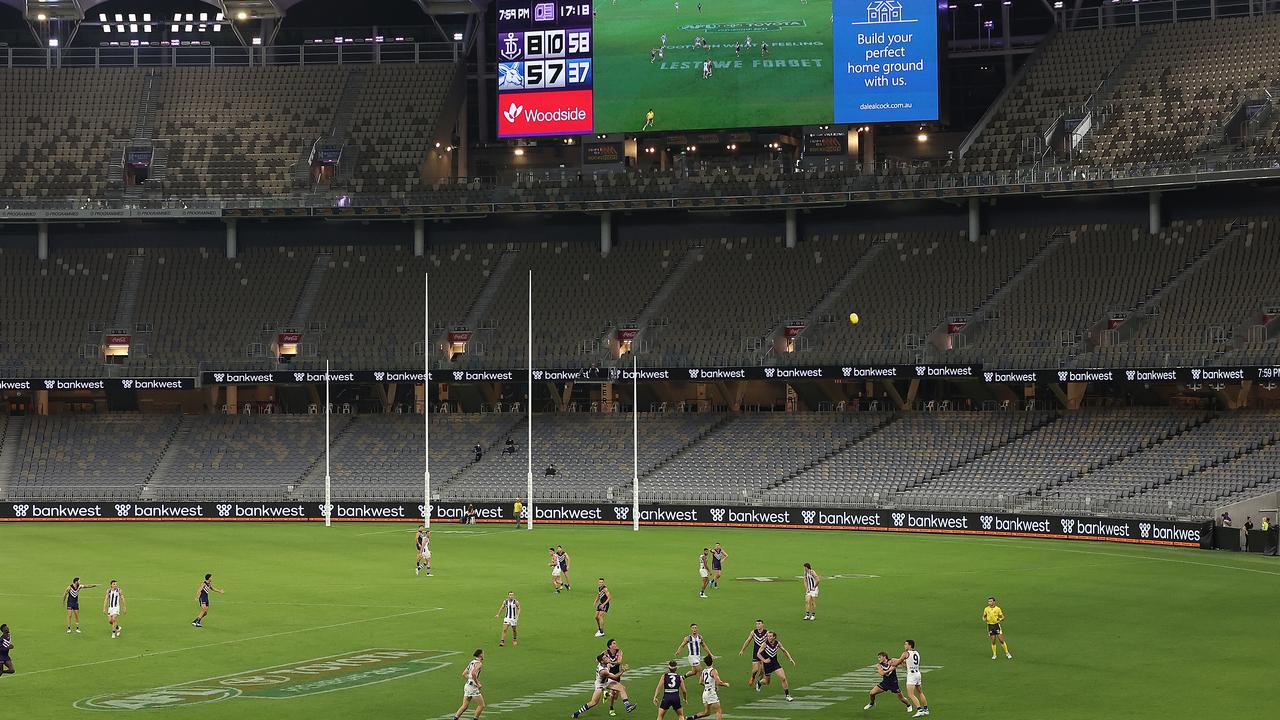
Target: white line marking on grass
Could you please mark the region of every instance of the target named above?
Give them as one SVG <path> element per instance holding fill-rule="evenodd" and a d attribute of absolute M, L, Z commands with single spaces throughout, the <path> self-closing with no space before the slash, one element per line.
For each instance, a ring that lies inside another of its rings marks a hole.
<path fill-rule="evenodd" d="M 223 599 L 218 599 L 218 605 L 291 606 L 299 606 L 363 608 L 398 609 L 404 609 L 405 605 L 363 604 L 323 603 L 276 601 L 230 601 Z M 163 602 L 194 603 L 190 598 L 163 598 L 130 596 L 135 600 L 146 602 Z M 48 593 L 0 593 L 0 597 L 49 597 Z"/>
<path fill-rule="evenodd" d="M 445 610 L 440 607 L 435 607 L 371 618 L 360 619 L 333 624 L 278 632 L 251 637 L 157 651 L 132 656 L 115 658 L 31 671 L 21 673 L 25 676 L 92 666 L 128 660 L 134 660 L 194 650 L 266 639 L 302 633 L 307 633 L 347 626 Z"/>

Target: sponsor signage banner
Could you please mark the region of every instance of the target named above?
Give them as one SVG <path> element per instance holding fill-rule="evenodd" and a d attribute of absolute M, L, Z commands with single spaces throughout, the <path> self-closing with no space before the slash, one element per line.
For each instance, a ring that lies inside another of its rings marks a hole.
<path fill-rule="evenodd" d="M 0 378 L 0 391 L 38 391 L 42 390 L 54 392 L 62 391 L 151 390 L 188 390 L 196 388 L 196 378 L 180 377 L 158 378 L 58 378 L 20 379 Z"/>
<path fill-rule="evenodd" d="M 111 334 L 104 337 L 104 344 L 111 346 L 127 346 L 131 344 L 131 335 L 125 334 Z"/>
<path fill-rule="evenodd" d="M 610 142 L 608 143 L 592 143 L 583 145 L 584 163 L 589 164 L 617 164 L 625 161 L 625 150 L 622 142 Z"/>
<path fill-rule="evenodd" d="M 617 339 L 621 341 L 629 341 L 634 339 L 638 336 L 639 329 L 634 327 L 625 327 L 617 330 Z"/>
<path fill-rule="evenodd" d="M 472 331 L 466 330 L 456 330 L 447 332 L 448 343 L 464 343 L 469 341 L 472 336 Z"/>
<path fill-rule="evenodd" d="M 289 332 L 285 333 L 278 333 L 277 338 L 278 345 L 297 344 L 301 342 L 302 334 L 298 332 Z"/>
<path fill-rule="evenodd" d="M 640 523 L 648 525 L 671 525 L 859 530 L 964 534 L 1109 541 L 1194 547 L 1211 546 L 1211 523 L 1118 518 L 947 511 L 790 507 L 755 507 L 675 505 L 645 505 L 640 508 Z M 326 508 L 319 502 L 76 502 L 13 501 L 0 504 L 0 521 L 323 521 Z M 534 521 L 569 524 L 631 524 L 633 518 L 631 505 L 534 503 Z M 335 502 L 328 508 L 334 521 L 418 521 L 425 516 L 422 502 Z M 432 521 L 460 522 L 468 505 L 476 509 L 478 522 L 513 522 L 512 506 L 489 503 L 466 504 L 449 502 L 432 505 Z"/>

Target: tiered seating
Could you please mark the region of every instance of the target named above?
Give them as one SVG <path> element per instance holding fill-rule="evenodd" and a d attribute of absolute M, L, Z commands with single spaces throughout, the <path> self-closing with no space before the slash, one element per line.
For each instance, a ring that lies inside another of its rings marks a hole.
<path fill-rule="evenodd" d="M 895 499 L 896 504 L 910 506 L 981 508 L 1012 508 L 1022 504 L 1026 496 L 1069 480 L 1098 465 L 1129 454 L 1140 452 L 1151 444 L 1181 432 L 1202 419 L 1202 414 L 1161 409 L 1157 410 L 1088 411 L 1068 414 L 985 455 L 899 494 Z M 1089 510 L 1088 503 L 1062 503 L 1057 508 L 1072 511 Z"/>
<path fill-rule="evenodd" d="M 1047 413 L 1001 412 L 950 412 L 946 413 L 916 413 L 905 415 L 864 439 L 849 446 L 780 486 L 764 493 L 766 501 L 791 504 L 797 503 L 838 502 L 852 505 L 889 502 L 900 493 L 986 454 L 1052 419 Z"/>
<path fill-rule="evenodd" d="M 13 69 L 0 71 L 0 167 L 0 196 L 29 198 L 101 197 L 107 188 L 108 166 L 123 161 L 123 144 L 130 139 L 144 74 L 137 69 L 101 69 L 59 70 Z"/>
<path fill-rule="evenodd" d="M 304 153 L 332 127 L 336 103 L 349 70 L 343 66 L 265 67 L 235 68 L 171 68 L 160 71 L 156 132 L 159 143 L 167 148 L 167 173 L 162 185 L 165 197 L 284 195 L 292 190 L 294 173 Z"/>
<path fill-rule="evenodd" d="M 102 340 L 102 332 L 112 322 L 119 297 L 119 283 L 126 259 L 121 251 L 51 250 L 49 261 L 40 262 L 33 253 L 0 248 L 0 339 L 0 377 L 95 376 L 102 374 L 102 365 L 98 348 Z"/>
<path fill-rule="evenodd" d="M 119 499 L 136 498 L 142 485 L 147 482 L 166 448 L 178 420 L 177 416 L 122 414 L 95 416 L 36 416 L 26 418 L 20 423 L 21 435 L 6 438 L 7 452 L 18 454 L 9 495 L 16 498 L 78 499 L 88 498 Z"/>
<path fill-rule="evenodd" d="M 170 456 L 153 479 L 150 492 L 158 499 L 193 499 L 213 497 L 234 498 L 277 499 L 285 497 L 315 463 L 323 463 L 325 440 L 325 419 L 323 415 L 281 416 L 265 415 L 212 415 L 184 418 L 168 452 Z M 350 421 L 350 415 L 335 415 L 330 419 L 333 436 L 339 436 Z"/>
<path fill-rule="evenodd" d="M 950 357 L 1016 368 L 1050 368 L 1068 365 L 1075 354 L 1082 350 L 1091 330 L 1109 317 L 1108 313 L 1135 311 L 1137 304 L 1163 286 L 1195 258 L 1206 251 L 1225 230 L 1225 223 L 1198 221 L 1194 223 L 1176 222 L 1156 237 L 1137 227 L 1084 226 L 1071 230 L 1068 239 L 1040 265 L 1032 269 L 992 310 L 986 330 L 975 345 L 952 353 Z"/>
<path fill-rule="evenodd" d="M 138 297 L 136 322 L 151 326 L 151 330 L 136 337 L 127 365 L 136 372 L 192 372 L 193 366 L 203 362 L 221 369 L 234 369 L 267 360 L 276 331 L 287 325 L 317 251 L 313 248 L 293 247 L 246 247 L 234 261 L 209 248 L 163 248 L 149 251 Z"/>
<path fill-rule="evenodd" d="M 1009 167 L 1035 159 L 1023 155 L 1023 141 L 1041 137 L 1052 122 L 1065 111 L 1082 105 L 1132 49 L 1139 36 L 1138 27 L 1121 27 L 1089 32 L 1059 32 L 1041 49 L 1023 79 L 1009 94 L 993 118 L 964 156 L 966 169 L 977 171 Z"/>
<path fill-rule="evenodd" d="M 1221 140 L 1222 124 L 1247 90 L 1273 86 L 1280 77 L 1273 51 L 1280 42 L 1280 17 L 1272 14 L 1201 22 L 1177 23 L 1160 27 L 1116 87 L 1113 98 L 1116 111 L 1085 151 L 1085 161 L 1094 165 L 1125 168 L 1185 162 L 1198 151 Z"/>
<path fill-rule="evenodd" d="M 381 197 L 400 198 L 421 188 L 421 167 L 432 148 L 429 144 L 437 127 L 456 67 L 451 63 L 426 63 L 414 65 L 375 65 L 362 70 L 365 74 L 350 138 L 358 154 L 353 187 L 358 192 L 373 193 Z"/>

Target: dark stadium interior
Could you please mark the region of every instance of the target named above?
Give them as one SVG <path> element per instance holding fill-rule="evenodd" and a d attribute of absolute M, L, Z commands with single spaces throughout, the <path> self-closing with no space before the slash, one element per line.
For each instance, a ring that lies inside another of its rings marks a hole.
<path fill-rule="evenodd" d="M 525 455 L 498 451 L 533 425 L 535 467 L 558 466 L 542 495 L 558 502 L 629 501 L 635 473 L 646 502 L 929 509 L 1195 519 L 1276 507 L 1280 463 L 1280 18 L 1274 3 L 1185 0 L 939 3 L 939 117 L 918 121 L 500 138 L 498 6 L 486 0 L 274 0 L 236 17 L 231 4 L 184 0 L 80 0 L 49 5 L 0 0 L 0 499 L 29 500 L 321 500 L 326 449 L 343 499 L 421 500 L 423 412 L 429 410 L 438 501 L 505 501 L 525 488 Z M 325 404 L 324 367 L 345 373 Z M 182 387 L 152 389 L 135 380 L 182 379 Z M 631 412 L 641 416 L 633 469 Z M 630 385 L 632 365 L 659 374 Z"/>

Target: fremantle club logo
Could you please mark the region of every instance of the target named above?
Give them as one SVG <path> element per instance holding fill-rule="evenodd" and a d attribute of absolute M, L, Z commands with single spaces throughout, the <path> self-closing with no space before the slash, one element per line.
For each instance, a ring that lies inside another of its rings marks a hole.
<path fill-rule="evenodd" d="M 219 517 L 229 517 L 234 506 L 231 504 L 221 503 L 214 506 L 217 512 Z"/>
<path fill-rule="evenodd" d="M 725 508 L 712 508 L 710 512 L 713 522 L 722 522 L 725 516 L 726 512 Z"/>
<path fill-rule="evenodd" d="M 892 520 L 895 527 L 902 527 L 904 524 L 907 517 L 905 513 L 898 512 L 892 514 Z"/>
<path fill-rule="evenodd" d="M 614 506 L 613 511 L 617 520 L 622 521 L 629 519 L 630 515 L 630 508 L 623 506 Z"/>
<path fill-rule="evenodd" d="M 802 523 L 809 525 L 814 524 L 816 519 L 816 511 L 807 510 L 801 511 Z"/>
<path fill-rule="evenodd" d="M 129 515 L 132 505 L 125 503 L 115 504 L 114 508 L 117 516 L 120 517 L 126 517 Z"/>
<path fill-rule="evenodd" d="M 29 507 L 27 504 L 14 504 L 12 507 L 15 517 L 20 518 L 26 518 Z"/>
<path fill-rule="evenodd" d="M 1073 534 L 1076 521 L 1073 519 L 1060 519 L 1060 525 L 1063 533 L 1068 535 Z"/>
<path fill-rule="evenodd" d="M 980 517 L 981 526 L 985 530 L 990 530 L 994 521 L 994 517 L 989 515 L 984 515 Z"/>
<path fill-rule="evenodd" d="M 1151 528 L 1151 524 L 1147 523 L 1140 523 L 1139 526 L 1140 534 L 1143 539 L 1149 538 Z"/>

